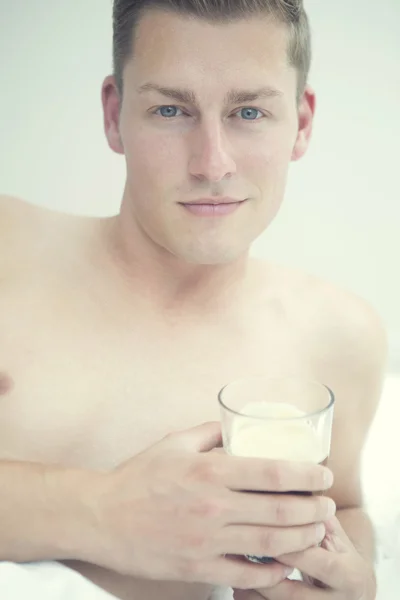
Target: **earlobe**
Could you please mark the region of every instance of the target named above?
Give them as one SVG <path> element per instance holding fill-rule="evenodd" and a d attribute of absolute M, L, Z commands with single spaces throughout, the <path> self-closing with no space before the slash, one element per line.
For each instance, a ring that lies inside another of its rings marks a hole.
<path fill-rule="evenodd" d="M 306 152 L 308 147 L 308 140 L 305 138 L 304 131 L 300 130 L 298 133 L 295 145 L 294 146 L 291 159 L 294 162 L 302 158 Z"/>
<path fill-rule="evenodd" d="M 296 141 L 292 153 L 292 161 L 296 161 L 303 157 L 307 150 L 309 145 L 312 132 L 314 113 L 315 115 L 315 107 L 316 103 L 315 94 L 311 88 L 307 87 L 304 93 L 298 109 L 298 129 Z"/>
<path fill-rule="evenodd" d="M 102 88 L 102 98 L 104 121 L 104 128 L 107 140 L 110 147 L 113 151 L 119 154 L 124 154 L 124 150 L 120 134 L 119 126 L 120 118 L 120 99 L 114 76 L 110 76 L 105 79 Z"/>

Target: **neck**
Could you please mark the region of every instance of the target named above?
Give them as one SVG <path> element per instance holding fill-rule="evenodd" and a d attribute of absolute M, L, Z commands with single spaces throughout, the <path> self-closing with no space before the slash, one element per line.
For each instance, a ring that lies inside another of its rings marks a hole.
<path fill-rule="evenodd" d="M 119 215 L 107 221 L 105 232 L 108 259 L 112 268 L 123 285 L 143 300 L 147 306 L 159 311 L 181 314 L 183 309 L 186 313 L 199 314 L 219 312 L 235 305 L 239 305 L 244 300 L 249 283 L 250 262 L 247 254 L 228 264 L 214 265 L 199 265 L 186 263 L 143 236 L 135 223 Z"/>

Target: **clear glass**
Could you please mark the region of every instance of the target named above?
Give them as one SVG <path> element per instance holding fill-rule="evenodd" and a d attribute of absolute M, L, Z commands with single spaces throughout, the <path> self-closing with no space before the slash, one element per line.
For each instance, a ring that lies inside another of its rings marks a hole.
<path fill-rule="evenodd" d="M 335 398 L 333 392 L 326 386 L 315 381 L 294 377 L 271 378 L 267 377 L 255 377 L 235 381 L 222 388 L 218 396 L 220 407 L 224 450 L 230 455 L 281 460 L 313 462 L 319 464 L 326 464 L 329 456 Z M 246 556 L 253 562 L 265 564 L 274 561 L 269 557 Z M 305 493 L 292 490 L 292 494 Z"/>

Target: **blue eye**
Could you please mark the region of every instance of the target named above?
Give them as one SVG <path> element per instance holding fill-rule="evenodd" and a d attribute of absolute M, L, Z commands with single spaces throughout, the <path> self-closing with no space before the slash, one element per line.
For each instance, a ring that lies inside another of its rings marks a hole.
<path fill-rule="evenodd" d="M 175 106 L 171 105 L 167 105 L 165 106 L 161 106 L 154 112 L 165 118 L 173 118 L 177 116 L 177 113 L 180 109 Z"/>
<path fill-rule="evenodd" d="M 249 107 L 240 110 L 237 114 L 241 114 L 244 120 L 259 120 L 257 116 L 258 112 L 261 116 L 263 116 L 261 112 L 257 109 Z"/>

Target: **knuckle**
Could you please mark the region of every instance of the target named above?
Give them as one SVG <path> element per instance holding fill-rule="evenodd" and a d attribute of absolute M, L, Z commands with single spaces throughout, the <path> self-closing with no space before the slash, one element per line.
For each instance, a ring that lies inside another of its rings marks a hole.
<path fill-rule="evenodd" d="M 214 483 L 218 481 L 220 475 L 217 463 L 217 461 L 209 459 L 212 457 L 209 457 L 206 459 L 202 457 L 201 459 L 196 461 L 190 466 L 188 474 L 188 478 L 197 482 L 206 483 Z"/>
<path fill-rule="evenodd" d="M 222 502 L 220 502 L 218 498 L 209 497 L 202 497 L 196 499 L 192 504 L 192 505 L 189 509 L 190 514 L 197 517 L 201 519 L 207 518 L 208 519 L 218 519 L 222 516 L 225 511 Z"/>
<path fill-rule="evenodd" d="M 274 514 L 275 522 L 280 525 L 288 525 L 290 521 L 290 512 L 288 504 L 285 499 L 273 499 L 274 505 L 273 512 Z"/>
<path fill-rule="evenodd" d="M 274 551 L 274 546 L 276 550 L 277 541 L 277 537 L 276 533 L 266 528 L 261 530 L 258 536 L 258 546 L 259 550 L 262 554 L 266 553 L 271 556 L 279 554 L 279 552 Z"/>
<path fill-rule="evenodd" d="M 264 472 L 263 474 L 266 482 L 271 491 L 283 491 L 283 472 L 282 463 L 279 461 L 272 461 L 264 467 Z"/>
<path fill-rule="evenodd" d="M 203 533 L 197 532 L 198 533 L 193 533 L 185 535 L 185 543 L 186 547 L 191 555 L 193 555 L 197 557 L 199 553 L 203 553 L 208 545 L 207 537 Z"/>

